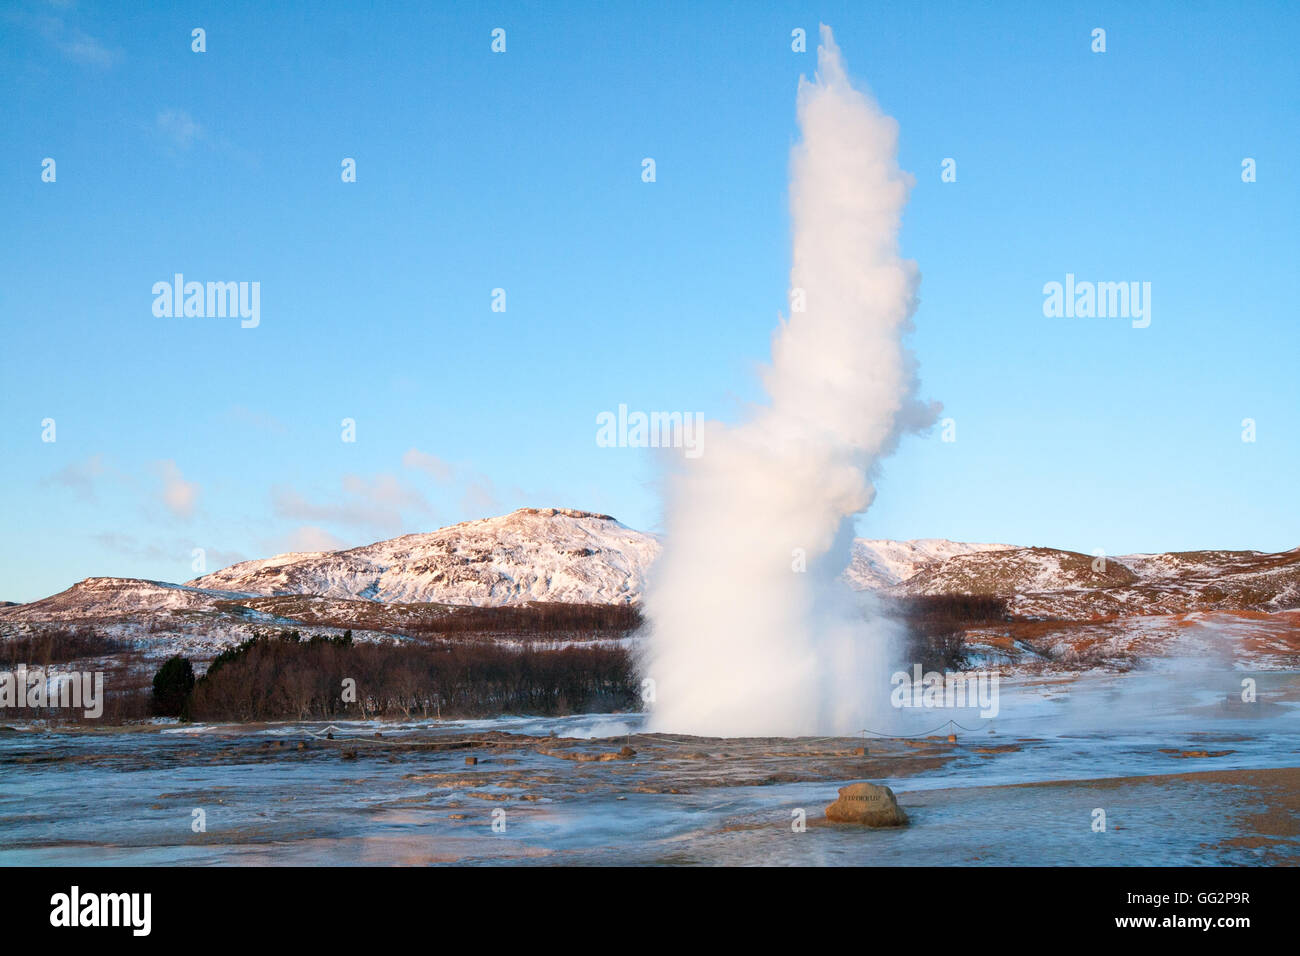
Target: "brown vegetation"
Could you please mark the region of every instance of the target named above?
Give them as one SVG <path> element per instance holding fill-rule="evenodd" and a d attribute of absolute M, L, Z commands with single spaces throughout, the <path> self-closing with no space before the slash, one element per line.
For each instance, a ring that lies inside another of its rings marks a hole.
<path fill-rule="evenodd" d="M 15 637 L 0 642 L 0 669 L 11 670 L 20 664 L 33 668 L 82 659 L 117 655 L 132 649 L 132 644 L 97 635 L 92 629 L 81 627 L 69 628 L 51 628 L 40 633 Z"/>
<path fill-rule="evenodd" d="M 599 605 L 550 602 L 533 602 L 528 604 L 491 607 L 457 606 L 451 614 L 410 625 L 403 631 L 413 636 L 504 635 L 546 642 L 620 639 L 630 636 L 643 622 L 638 608 L 626 605 Z"/>
<path fill-rule="evenodd" d="M 21 665 L 27 667 L 26 686 L 15 687 L 21 706 L 0 708 L 0 719 L 19 721 L 38 719 L 61 723 L 114 725 L 149 716 L 150 712 L 141 655 L 131 643 L 99 636 L 90 627 L 52 628 L 38 634 L 17 637 L 0 642 L 0 670 L 17 674 Z M 89 671 L 102 672 L 102 713 L 97 717 L 86 717 L 84 708 L 26 706 L 30 689 L 38 679 L 34 671 L 43 671 L 42 682 L 55 674 L 73 675 Z"/>
<path fill-rule="evenodd" d="M 907 635 L 906 659 L 928 670 L 960 670 L 967 665 L 965 634 L 971 628 L 1003 623 L 1009 619 L 1006 599 L 991 595 L 921 595 L 893 598 L 886 606 L 887 612 L 903 622 Z"/>

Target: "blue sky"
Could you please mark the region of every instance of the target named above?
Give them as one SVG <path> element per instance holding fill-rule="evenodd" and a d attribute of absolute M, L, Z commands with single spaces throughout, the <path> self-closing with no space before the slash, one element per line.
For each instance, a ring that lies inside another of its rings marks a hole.
<path fill-rule="evenodd" d="M 887 463 L 859 532 L 870 537 L 947 537 L 1121 552 L 1220 547 L 1278 550 L 1300 545 L 1300 394 L 1296 318 L 1300 13 L 1294 4 L 480 4 L 30 3 L 0 10 L 0 310 L 4 331 L 0 417 L 0 599 L 33 600 L 93 574 L 188 580 L 196 547 L 209 567 L 286 550 L 355 544 L 536 504 L 598 509 L 649 531 L 661 522 L 657 463 L 645 449 L 597 447 L 595 415 L 618 408 L 695 411 L 732 421 L 762 395 L 757 376 L 786 297 L 789 263 L 787 178 L 797 77 L 814 69 L 816 25 L 829 22 L 855 77 L 901 125 L 901 164 L 916 176 L 901 243 L 923 274 L 914 337 L 925 397 L 942 402 L 957 437 L 914 436 Z M 261 282 L 261 325 L 243 330 L 236 318 L 155 318 L 152 285 L 178 272 L 190 279 Z M 1124 318 L 1044 318 L 1042 286 L 1069 273 L 1086 280 L 1151 282 L 1152 325 L 1136 330 Z M 790 50 L 793 28 L 809 32 L 808 53 Z M 356 158 L 357 182 L 340 181 L 342 158 Z M 192 28 L 206 29 L 207 52 L 191 52 Z M 1242 158 L 1256 159 L 1257 182 L 1241 182 Z M 957 182 L 940 182 L 941 161 L 956 159 Z M 489 49 L 494 27 L 506 29 L 506 53 Z M 656 159 L 656 182 L 641 182 L 642 158 Z M 1091 52 L 1093 28 L 1106 29 L 1106 53 Z M 56 159 L 56 182 L 41 182 L 43 158 Z M 506 312 L 491 311 L 492 289 L 506 289 Z M 356 420 L 356 442 L 341 441 L 342 419 Z M 1244 418 L 1255 420 L 1256 441 L 1241 441 Z M 42 420 L 55 419 L 55 442 L 42 441 Z"/>

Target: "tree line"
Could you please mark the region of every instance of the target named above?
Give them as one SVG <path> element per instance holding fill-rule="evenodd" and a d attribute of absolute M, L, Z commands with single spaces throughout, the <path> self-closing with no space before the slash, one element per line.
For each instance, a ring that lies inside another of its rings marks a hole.
<path fill-rule="evenodd" d="M 285 719 L 476 717 L 512 713 L 546 715 L 627 709 L 636 706 L 638 686 L 630 650 L 617 646 L 575 647 L 553 650 L 504 647 L 496 644 L 443 641 L 353 644 L 350 632 L 339 638 L 315 637 L 304 639 L 296 632 L 287 631 L 275 636 L 259 634 L 218 656 L 176 706 L 175 685 L 155 686 L 155 705 L 161 713 L 165 705 L 187 719 L 243 721 Z M 177 681 L 185 682 L 184 668 L 172 665 Z"/>
<path fill-rule="evenodd" d="M 970 628 L 996 625 L 1011 620 L 1006 598 L 983 594 L 954 594 L 949 595 L 914 595 L 889 598 L 884 604 L 886 613 L 902 622 L 906 635 L 906 660 L 920 664 L 927 670 L 961 670 L 969 662 L 965 642 L 965 631 Z"/>

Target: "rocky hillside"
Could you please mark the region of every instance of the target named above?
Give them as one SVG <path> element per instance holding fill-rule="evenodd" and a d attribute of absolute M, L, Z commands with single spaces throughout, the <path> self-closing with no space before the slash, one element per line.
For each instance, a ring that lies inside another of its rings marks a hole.
<path fill-rule="evenodd" d="M 327 633 L 351 629 L 361 641 L 462 626 L 467 611 L 513 608 L 551 615 L 547 607 L 580 605 L 632 609 L 641 602 L 647 575 L 661 547 L 656 536 L 629 528 L 609 516 L 572 509 L 529 509 L 342 551 L 287 554 L 233 565 L 183 584 L 110 577 L 89 578 L 47 599 L 0 608 L 0 638 L 51 629 L 92 628 L 95 633 L 134 641 L 152 656 L 182 651 L 201 658 L 262 629 L 297 628 Z M 1006 598 L 1015 622 L 988 631 L 989 653 L 1014 655 L 1058 641 L 1128 653 L 1125 642 L 1140 634 L 1186 634 L 1185 615 L 1236 615 L 1243 633 L 1257 634 L 1257 655 L 1298 644 L 1293 616 L 1277 613 L 1300 608 L 1300 549 L 1273 554 L 1248 551 L 1210 551 L 1130 555 L 1098 561 L 1094 556 L 1044 547 L 962 543 L 939 539 L 900 541 L 857 539 L 844 577 L 850 586 L 896 597 L 988 593 Z M 726 569 L 718 569 L 717 587 L 727 588 Z M 1096 631 L 1119 621 L 1115 635 Z"/>
<path fill-rule="evenodd" d="M 1080 553 L 1037 547 L 959 554 L 924 567 L 887 590 L 894 594 L 925 595 L 965 593 L 993 594 L 1008 598 L 1010 612 L 1021 617 L 1081 620 L 1120 616 L 1174 614 L 1193 611 L 1238 610 L 1276 611 L 1300 608 L 1300 548 L 1273 554 L 1250 551 L 1206 551 L 1124 556 L 1102 559 Z"/>
<path fill-rule="evenodd" d="M 576 603 L 634 603 L 640 600 L 646 573 L 660 549 L 656 537 L 624 526 L 609 516 L 571 509 L 521 509 L 505 516 L 462 523 L 430 533 L 412 534 L 345 551 L 291 554 L 240 563 L 189 582 L 191 587 L 265 595 L 314 595 L 384 602 L 500 605 L 528 600 Z"/>
<path fill-rule="evenodd" d="M 212 611 L 219 600 L 241 598 L 241 594 L 208 590 L 163 582 L 111 577 L 88 578 L 57 594 L 31 603 L 10 605 L 0 610 L 0 620 L 32 620 L 63 622 L 117 618 L 142 613 L 173 611 Z"/>
<path fill-rule="evenodd" d="M 920 539 L 899 541 L 858 538 L 854 542 L 851 562 L 845 573 L 846 580 L 858 590 L 874 590 L 888 587 L 907 581 L 923 568 L 939 564 L 953 557 L 980 552 L 1015 550 L 1017 546 L 1004 544 L 982 544 L 955 542 L 945 539 Z"/>

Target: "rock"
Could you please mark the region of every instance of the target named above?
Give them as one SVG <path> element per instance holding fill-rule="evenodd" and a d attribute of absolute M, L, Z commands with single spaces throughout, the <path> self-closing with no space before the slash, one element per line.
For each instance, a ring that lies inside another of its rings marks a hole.
<path fill-rule="evenodd" d="M 842 823 L 856 823 L 874 827 L 890 827 L 907 825 L 909 821 L 906 815 L 898 805 L 894 794 L 890 788 L 861 781 L 839 789 L 837 800 L 826 808 L 825 814 L 828 821 Z"/>
<path fill-rule="evenodd" d="M 624 746 L 619 752 L 619 756 L 625 759 L 635 757 L 637 752 L 629 746 Z"/>
<path fill-rule="evenodd" d="M 472 756 L 466 756 L 463 762 L 467 765 L 476 765 L 478 761 L 476 757 Z"/>

